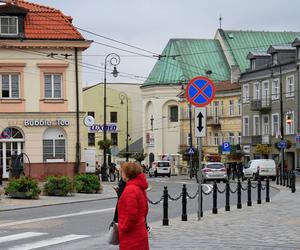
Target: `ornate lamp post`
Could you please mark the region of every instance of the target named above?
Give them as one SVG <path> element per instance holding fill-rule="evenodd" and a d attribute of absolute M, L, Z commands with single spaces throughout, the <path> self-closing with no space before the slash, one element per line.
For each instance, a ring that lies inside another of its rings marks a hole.
<path fill-rule="evenodd" d="M 105 57 L 104 68 L 104 108 L 103 106 L 104 112 L 104 121 L 103 128 L 104 126 L 103 133 L 103 140 L 105 141 L 107 140 L 106 115 L 107 100 L 106 95 L 106 80 L 107 63 L 109 62 L 110 65 L 114 66 L 113 72 L 112 73 L 114 77 L 117 77 L 118 76 L 118 72 L 116 67 L 120 62 L 120 56 L 114 53 L 110 53 Z M 102 175 L 102 181 L 108 181 L 107 169 L 106 158 L 107 153 L 107 149 L 108 148 L 104 147 L 103 152 L 103 164 L 101 169 Z"/>
<path fill-rule="evenodd" d="M 119 95 L 119 99 L 121 100 L 121 104 L 125 103 L 124 102 L 125 99 L 126 101 L 126 162 L 128 162 L 129 156 L 128 151 L 129 153 L 129 147 L 128 143 L 129 139 L 128 126 L 129 121 L 128 118 L 128 95 L 124 92 L 120 92 Z"/>

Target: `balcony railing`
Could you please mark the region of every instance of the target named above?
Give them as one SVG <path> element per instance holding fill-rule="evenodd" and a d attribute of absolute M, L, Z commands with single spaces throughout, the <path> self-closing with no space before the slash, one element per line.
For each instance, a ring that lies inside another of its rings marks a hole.
<path fill-rule="evenodd" d="M 251 139 L 251 143 L 252 145 L 263 144 L 269 144 L 271 143 L 271 139 L 270 135 L 260 135 L 256 136 L 252 136 Z"/>
<path fill-rule="evenodd" d="M 221 125 L 220 121 L 219 116 L 209 116 L 211 117 L 207 117 L 207 126 L 221 126 Z"/>
<path fill-rule="evenodd" d="M 270 98 L 263 98 L 261 99 L 255 100 L 251 100 L 251 110 L 254 111 L 270 111 L 272 107 L 272 103 Z"/>

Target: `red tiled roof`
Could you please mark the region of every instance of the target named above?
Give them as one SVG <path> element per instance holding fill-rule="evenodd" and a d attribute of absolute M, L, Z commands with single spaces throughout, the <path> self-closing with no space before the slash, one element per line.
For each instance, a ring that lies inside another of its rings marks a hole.
<path fill-rule="evenodd" d="M 224 82 L 221 82 L 215 83 L 216 89 L 216 91 L 221 91 L 240 90 L 241 88 L 240 84 L 236 83 L 232 83 L 228 81 Z"/>
<path fill-rule="evenodd" d="M 29 10 L 25 18 L 25 27 L 24 25 L 25 33 L 25 38 L 30 39 L 39 39 L 62 40 L 84 40 L 83 36 L 78 32 L 76 28 L 72 25 L 70 16 L 65 16 L 60 10 L 45 6 L 33 3 L 28 2 L 24 0 L 14 0 L 12 4 L 23 8 Z"/>

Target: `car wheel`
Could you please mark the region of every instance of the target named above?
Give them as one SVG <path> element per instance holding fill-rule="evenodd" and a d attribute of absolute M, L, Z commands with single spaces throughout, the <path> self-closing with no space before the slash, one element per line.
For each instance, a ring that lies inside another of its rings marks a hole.
<path fill-rule="evenodd" d="M 271 177 L 272 182 L 273 181 L 276 181 L 276 175 L 275 177 Z"/>
<path fill-rule="evenodd" d="M 171 176 L 170 172 L 168 175 L 169 179 Z"/>

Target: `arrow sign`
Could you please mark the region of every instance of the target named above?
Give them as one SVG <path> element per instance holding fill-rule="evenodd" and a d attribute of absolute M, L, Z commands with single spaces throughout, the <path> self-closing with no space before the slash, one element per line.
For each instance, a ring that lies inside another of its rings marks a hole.
<path fill-rule="evenodd" d="M 206 108 L 204 107 L 196 107 L 195 110 L 195 137 L 205 137 L 206 135 Z"/>

